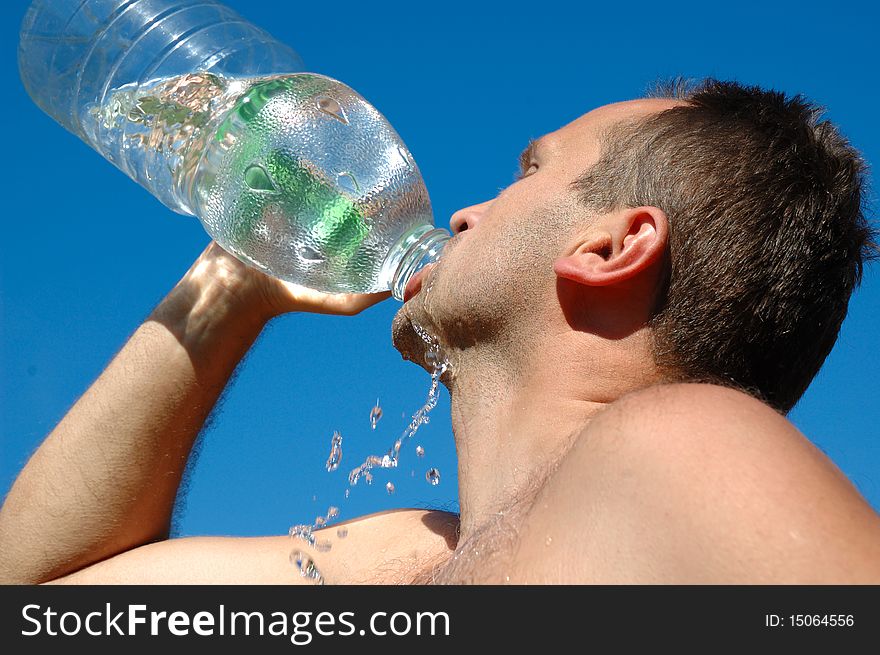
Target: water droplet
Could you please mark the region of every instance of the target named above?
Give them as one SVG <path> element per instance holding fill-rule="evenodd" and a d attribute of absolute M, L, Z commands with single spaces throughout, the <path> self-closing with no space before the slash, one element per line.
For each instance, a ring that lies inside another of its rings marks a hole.
<path fill-rule="evenodd" d="M 339 509 L 334 506 L 329 506 L 326 516 L 326 520 L 331 520 L 335 518 L 339 515 Z"/>
<path fill-rule="evenodd" d="M 403 161 L 404 165 L 409 166 L 410 164 L 410 160 L 402 146 L 398 146 L 397 149 L 398 153 Z"/>
<path fill-rule="evenodd" d="M 347 125 L 349 122 L 342 108 L 337 100 L 325 95 L 321 95 L 316 97 L 317 108 L 322 112 L 334 118 Z"/>
<path fill-rule="evenodd" d="M 331 472 L 337 470 L 342 458 L 342 437 L 339 432 L 334 432 L 331 441 L 331 448 L 329 456 L 326 463 L 326 468 L 328 472 Z"/>
<path fill-rule="evenodd" d="M 415 471 L 413 470 L 415 469 L 411 470 L 411 477 L 414 477 L 415 475 Z"/>
<path fill-rule="evenodd" d="M 425 354 L 425 361 L 434 368 L 438 367 L 439 359 L 439 353 L 436 347 L 431 347 Z"/>
<path fill-rule="evenodd" d="M 547 536 L 545 540 L 545 546 L 550 546 L 552 542 L 552 538 L 551 536 Z"/>
<path fill-rule="evenodd" d="M 382 416 L 382 410 L 379 405 L 379 401 L 377 398 L 376 405 L 370 410 L 370 420 L 371 427 L 374 431 L 378 422 Z"/>
<path fill-rule="evenodd" d="M 372 481 L 372 476 L 369 472 L 373 467 L 393 468 L 398 466 L 401 447 L 416 434 L 421 425 L 428 423 L 428 415 L 437 404 L 440 378 L 448 365 L 448 361 L 444 357 L 440 363 L 438 354 L 438 361 L 431 375 L 431 383 L 425 404 L 413 414 L 410 423 L 388 452 L 382 457 L 375 455 L 369 455 L 362 464 L 349 472 L 349 484 L 354 487 L 363 476 L 369 485 Z M 424 334 L 423 338 L 428 338 L 424 330 L 414 324 L 417 333 Z M 434 344 L 434 350 L 439 352 L 439 346 Z M 434 484 L 439 483 L 439 479 Z"/>
<path fill-rule="evenodd" d="M 348 529 L 344 527 L 340 527 L 337 531 L 337 536 L 339 539 L 343 539 L 347 537 L 348 535 Z"/>
<path fill-rule="evenodd" d="M 314 545 L 315 541 L 315 537 L 312 532 L 313 526 L 304 524 L 299 524 L 291 527 L 289 531 L 289 536 L 293 538 L 298 538 L 304 540 L 310 545 Z"/>
<path fill-rule="evenodd" d="M 315 495 L 313 495 L 312 500 L 312 502 L 316 502 L 317 498 L 317 496 Z"/>
<path fill-rule="evenodd" d="M 317 584 L 324 585 L 323 577 L 312 559 L 305 553 L 301 551 L 293 551 L 290 556 L 290 561 L 300 573 L 302 577 L 315 580 Z"/>
<path fill-rule="evenodd" d="M 437 486 L 440 482 L 440 473 L 438 469 L 434 468 L 430 468 L 426 473 L 426 480 L 433 486 Z"/>
<path fill-rule="evenodd" d="M 252 190 L 260 192 L 277 193 L 277 189 L 268 172 L 260 164 L 252 164 L 246 168 L 244 175 L 246 185 Z"/>
<path fill-rule="evenodd" d="M 346 499 L 349 498 L 350 494 L 350 489 L 346 489 L 344 495 L 344 496 Z"/>
<path fill-rule="evenodd" d="M 337 184 L 342 188 L 355 195 L 359 195 L 361 191 L 359 184 L 357 180 L 351 172 L 342 172 L 337 175 Z"/>
<path fill-rule="evenodd" d="M 332 543 L 327 540 L 316 542 L 315 546 L 316 550 L 320 552 L 326 552 L 330 551 L 332 547 Z"/>
<path fill-rule="evenodd" d="M 394 493 L 395 492 L 395 488 L 394 484 L 390 481 L 386 483 L 386 489 L 389 495 Z"/>
<path fill-rule="evenodd" d="M 319 516 L 315 519 L 314 525 L 317 527 L 321 527 L 325 525 L 326 521 L 325 517 Z"/>
<path fill-rule="evenodd" d="M 298 247 L 297 251 L 300 257 L 307 262 L 313 263 L 314 262 L 320 262 L 324 261 L 323 255 L 315 249 L 307 245 L 303 244 Z"/>
<path fill-rule="evenodd" d="M 416 453 L 418 457 L 423 457 L 425 453 L 424 448 L 420 445 L 419 444 L 416 448 Z"/>

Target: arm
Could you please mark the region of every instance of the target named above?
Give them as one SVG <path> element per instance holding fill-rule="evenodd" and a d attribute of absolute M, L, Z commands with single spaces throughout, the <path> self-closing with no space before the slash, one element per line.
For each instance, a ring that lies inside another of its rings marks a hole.
<path fill-rule="evenodd" d="M 513 582 L 825 584 L 880 583 L 880 518 L 841 471 L 786 419 L 761 402 L 737 391 L 707 384 L 658 385 L 626 395 L 596 416 L 546 483 L 523 526 Z"/>
<path fill-rule="evenodd" d="M 82 396 L 29 460 L 14 484 L 0 510 L 0 583 L 32 583 L 53 579 L 112 556 L 167 537 L 174 500 L 193 441 L 241 358 L 254 342 L 267 321 L 282 312 L 295 311 L 354 314 L 390 295 L 323 294 L 267 278 L 211 244 L 177 285 L 132 336 L 89 390 Z"/>
<path fill-rule="evenodd" d="M 431 579 L 433 569 L 443 564 L 456 548 L 458 516 L 437 511 L 419 510 L 391 510 L 333 525 L 315 532 L 319 541 L 328 541 L 332 547 L 329 552 L 319 552 L 304 541 L 286 536 L 254 537 L 193 537 L 160 541 L 135 548 L 55 580 L 52 584 L 314 584 L 310 579 L 303 578 L 290 562 L 290 554 L 296 550 L 305 552 L 315 563 L 327 584 L 409 584 Z M 343 525 L 348 533 L 344 539 L 339 538 L 337 531 Z"/>

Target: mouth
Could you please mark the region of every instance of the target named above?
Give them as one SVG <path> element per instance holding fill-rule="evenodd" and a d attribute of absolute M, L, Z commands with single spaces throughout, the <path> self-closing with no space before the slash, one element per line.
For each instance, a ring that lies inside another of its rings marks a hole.
<path fill-rule="evenodd" d="M 404 304 L 413 297 L 418 294 L 422 287 L 422 283 L 428 272 L 436 266 L 436 262 L 425 266 L 421 269 L 410 279 L 405 288 L 403 298 Z"/>

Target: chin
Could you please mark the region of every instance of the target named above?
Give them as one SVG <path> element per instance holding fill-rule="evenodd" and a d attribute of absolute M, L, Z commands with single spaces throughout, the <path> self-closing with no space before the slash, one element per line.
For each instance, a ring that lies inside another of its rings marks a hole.
<path fill-rule="evenodd" d="M 413 328 L 413 322 L 408 304 L 404 304 L 395 314 L 392 324 L 392 344 L 400 353 L 404 360 L 412 361 L 425 368 L 424 355 L 428 347 Z"/>

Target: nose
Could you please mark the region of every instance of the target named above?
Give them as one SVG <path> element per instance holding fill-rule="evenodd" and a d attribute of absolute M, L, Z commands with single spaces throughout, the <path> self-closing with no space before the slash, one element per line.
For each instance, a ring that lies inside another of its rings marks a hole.
<path fill-rule="evenodd" d="M 491 200 L 479 204 L 470 206 L 459 210 L 452 215 L 450 222 L 451 231 L 454 235 L 469 229 L 473 229 L 479 222 L 485 214 L 492 202 Z"/>

